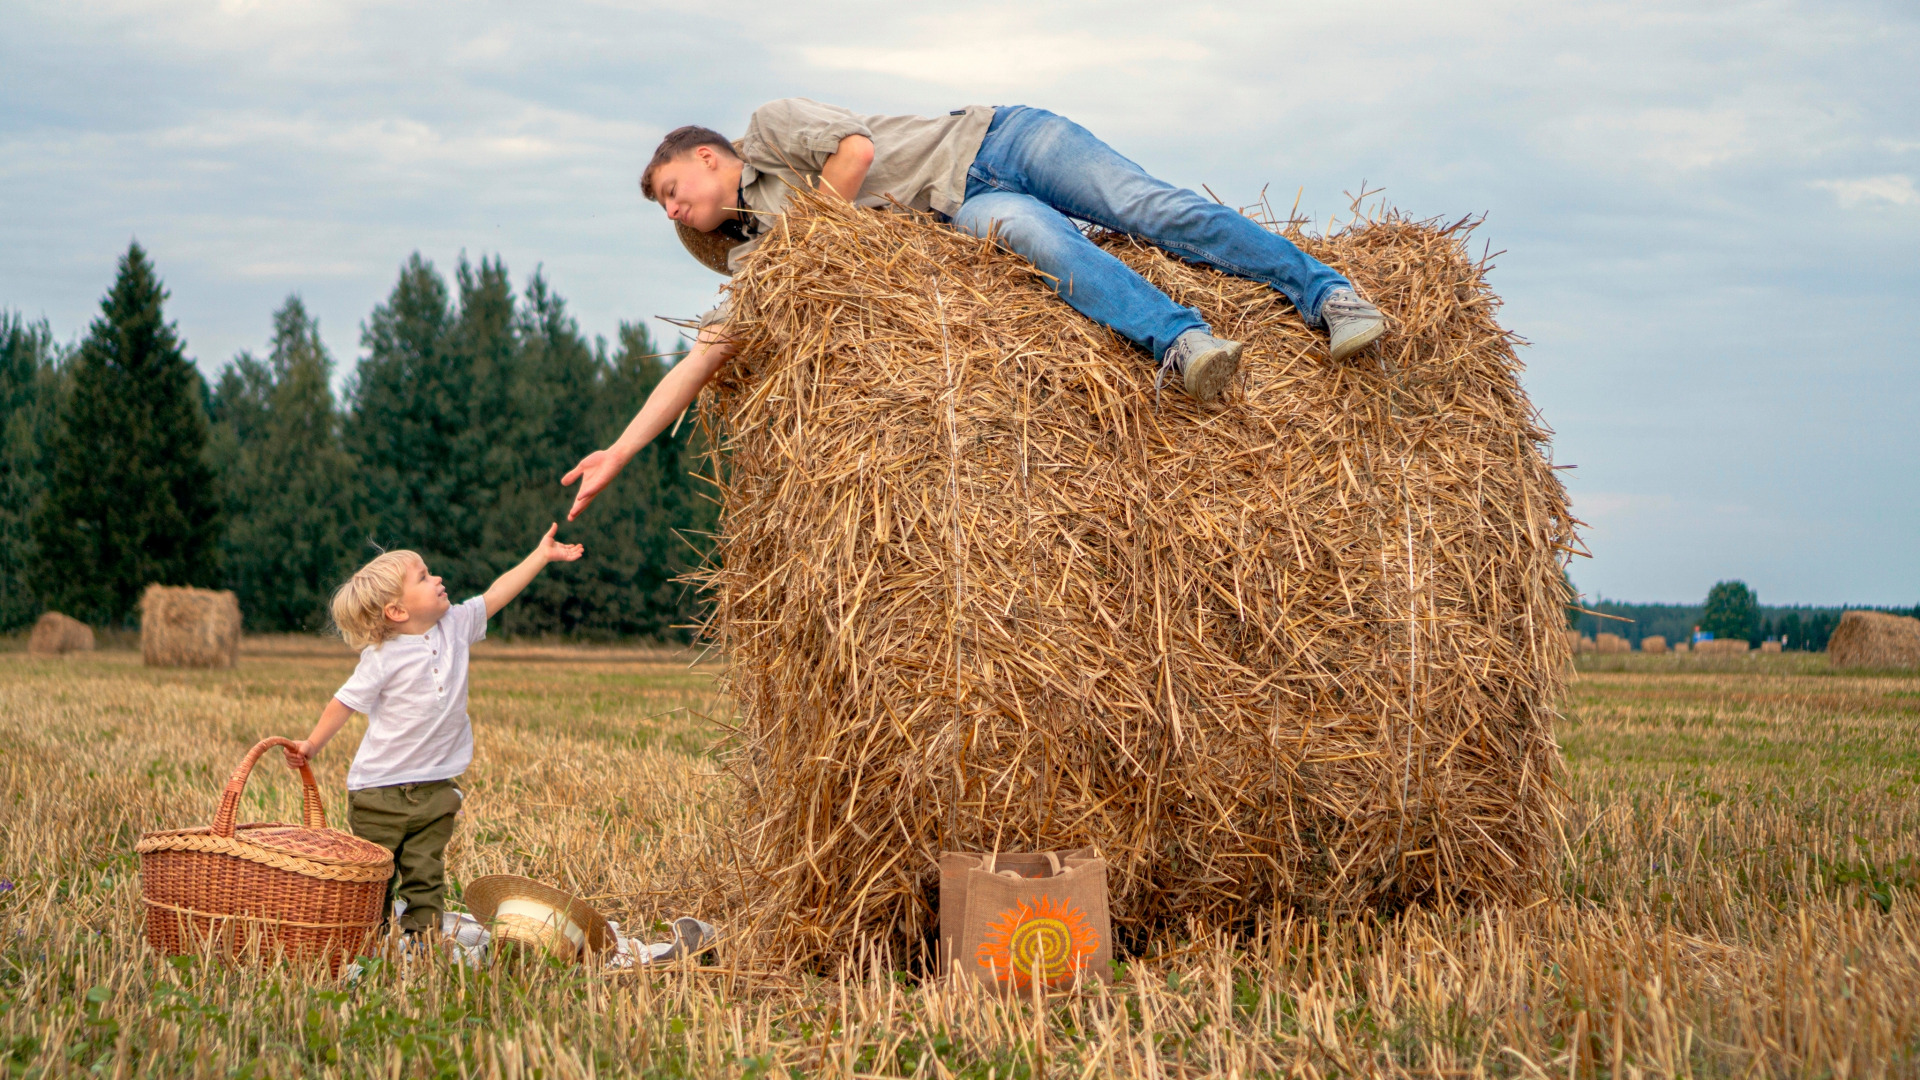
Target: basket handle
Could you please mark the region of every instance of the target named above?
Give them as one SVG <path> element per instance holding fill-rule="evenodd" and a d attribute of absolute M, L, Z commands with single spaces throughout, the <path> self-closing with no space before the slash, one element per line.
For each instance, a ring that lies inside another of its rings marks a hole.
<path fill-rule="evenodd" d="M 251 771 L 259 758 L 271 748 L 280 747 L 286 753 L 290 769 L 297 754 L 297 742 L 281 737 L 268 737 L 255 745 L 232 773 L 223 790 L 220 806 L 212 826 L 212 835 L 227 838 L 233 837 L 238 806 Z M 303 785 L 303 809 L 304 823 L 307 828 L 327 828 L 326 818 L 319 790 L 309 765 L 297 766 Z"/>

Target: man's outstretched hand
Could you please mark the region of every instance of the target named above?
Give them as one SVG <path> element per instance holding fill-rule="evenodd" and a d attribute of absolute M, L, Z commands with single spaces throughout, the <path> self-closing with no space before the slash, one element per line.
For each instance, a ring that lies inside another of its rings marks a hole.
<path fill-rule="evenodd" d="M 580 487 L 567 517 L 570 522 L 576 519 L 584 510 L 612 481 L 624 467 L 626 461 L 609 450 L 600 450 L 589 454 L 562 478 L 562 485 L 567 487 L 579 479 Z"/>

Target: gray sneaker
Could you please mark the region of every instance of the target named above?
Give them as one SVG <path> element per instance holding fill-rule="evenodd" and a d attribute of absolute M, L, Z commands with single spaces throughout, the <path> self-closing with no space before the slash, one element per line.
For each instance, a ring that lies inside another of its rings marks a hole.
<path fill-rule="evenodd" d="M 1385 331 L 1385 318 L 1375 305 L 1360 298 L 1351 289 L 1335 289 L 1324 299 L 1319 316 L 1328 328 L 1332 361 L 1340 362 L 1377 340 Z"/>
<path fill-rule="evenodd" d="M 1165 353 L 1155 382 L 1156 396 L 1162 382 L 1170 371 L 1181 376 L 1184 387 L 1190 396 L 1203 403 L 1210 403 L 1216 399 L 1237 370 L 1244 346 L 1238 342 L 1217 338 L 1202 330 L 1194 329 L 1181 334 Z"/>

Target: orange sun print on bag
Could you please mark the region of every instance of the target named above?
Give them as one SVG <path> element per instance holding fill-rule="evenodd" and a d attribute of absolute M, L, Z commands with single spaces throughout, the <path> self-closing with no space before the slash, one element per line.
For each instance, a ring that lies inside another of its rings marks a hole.
<path fill-rule="evenodd" d="M 1100 945 L 1098 933 L 1086 923 L 1084 912 L 1070 902 L 1057 902 L 1043 894 L 1033 902 L 1023 902 L 1002 911 L 989 926 L 985 939 L 976 950 L 975 961 L 981 967 L 990 969 L 998 981 L 1012 980 L 1015 987 L 1026 988 L 1037 978 L 1046 986 L 1070 980 Z"/>

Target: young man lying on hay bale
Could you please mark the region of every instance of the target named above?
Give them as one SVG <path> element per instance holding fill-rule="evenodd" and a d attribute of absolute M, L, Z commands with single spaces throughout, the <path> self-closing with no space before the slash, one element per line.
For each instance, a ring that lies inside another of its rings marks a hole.
<path fill-rule="evenodd" d="M 799 97 L 768 103 L 755 111 L 739 143 L 698 125 L 678 128 L 665 137 L 640 178 L 643 194 L 664 207 L 690 252 L 711 269 L 730 274 L 769 230 L 797 186 L 817 187 L 865 207 L 899 206 L 942 216 L 962 231 L 987 238 L 1032 262 L 1069 305 L 1143 348 L 1197 400 L 1212 402 L 1238 368 L 1242 344 L 1216 337 L 1198 310 L 1183 307 L 1081 233 L 1076 220 L 1135 236 L 1183 258 L 1267 284 L 1287 297 L 1313 326 L 1325 326 L 1336 363 L 1374 341 L 1385 330 L 1383 317 L 1345 278 L 1280 236 L 1227 207 L 1152 177 L 1073 121 L 1039 108 L 970 106 L 941 117 L 866 116 Z M 587 456 L 562 482 L 582 481 L 568 520 L 575 518 L 639 450 L 680 415 L 732 354 L 725 302 L 701 317 L 698 344 L 663 379 L 614 447 Z"/>

